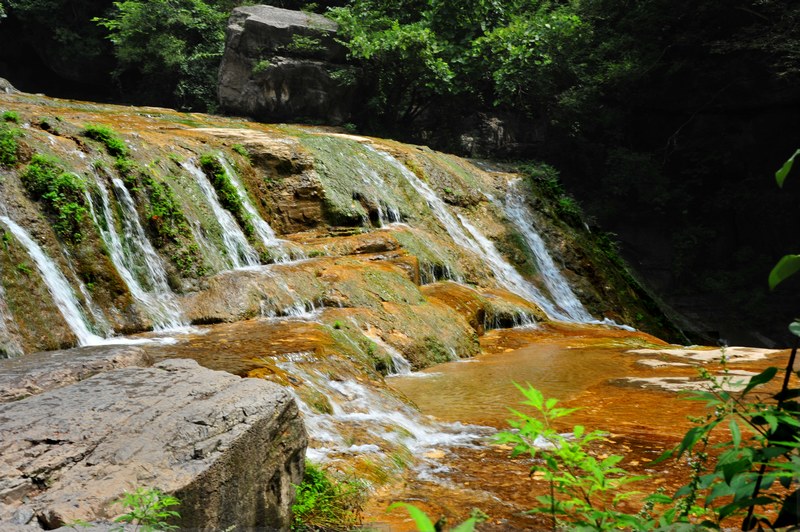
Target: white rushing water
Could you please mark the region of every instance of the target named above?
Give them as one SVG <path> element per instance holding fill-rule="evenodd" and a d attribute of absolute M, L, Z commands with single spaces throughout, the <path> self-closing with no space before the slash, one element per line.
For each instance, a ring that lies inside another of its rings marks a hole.
<path fill-rule="evenodd" d="M 104 339 L 92 332 L 91 327 L 70 284 L 54 262 L 45 254 L 43 250 L 30 236 L 27 231 L 5 215 L 0 215 L 0 223 L 4 224 L 25 249 L 35 264 L 55 303 L 71 330 L 77 338 L 80 345 L 95 345 L 103 343 Z"/>
<path fill-rule="evenodd" d="M 181 164 L 194 178 L 221 229 L 221 234 L 224 248 L 232 268 L 239 268 L 247 266 L 254 266 L 259 264 L 259 258 L 257 252 L 252 248 L 243 232 L 230 212 L 223 208 L 219 201 L 217 193 L 203 170 L 192 161 L 188 161 Z"/>
<path fill-rule="evenodd" d="M 378 219 L 380 226 L 401 222 L 401 215 L 399 209 L 396 205 L 395 200 L 390 193 L 390 189 L 381 175 L 376 172 L 369 164 L 358 157 L 354 157 L 351 159 L 359 168 L 359 175 L 366 186 L 377 193 L 378 197 L 372 199 L 377 205 Z"/>
<path fill-rule="evenodd" d="M 275 232 L 271 227 L 261 216 L 251 201 L 250 197 L 236 172 L 224 157 L 217 157 L 232 184 L 235 188 L 245 210 L 248 214 L 253 225 L 256 235 L 266 248 L 273 251 L 275 258 L 281 261 L 289 260 L 289 255 L 283 247 L 282 243 L 276 236 Z"/>
<path fill-rule="evenodd" d="M 396 168 L 418 193 L 423 197 L 434 214 L 444 227 L 450 236 L 457 244 L 478 256 L 489 265 L 495 276 L 504 288 L 539 305 L 551 318 L 568 321 L 572 321 L 571 317 L 562 311 L 533 284 L 525 279 L 497 250 L 493 243 L 468 221 L 462 216 L 454 216 L 443 201 L 428 184 L 420 179 L 402 163 L 389 154 L 370 148 Z"/>
<path fill-rule="evenodd" d="M 363 334 L 386 352 L 390 357 L 392 361 L 392 371 L 386 376 L 408 375 L 412 373 L 412 367 L 409 361 L 396 349 L 387 343 L 370 328 L 364 329 L 360 327 L 358 323 L 353 319 L 353 323 L 361 330 Z"/>
<path fill-rule="evenodd" d="M 104 223 L 100 223 L 90 195 L 87 196 L 92 215 L 109 252 L 111 259 L 134 299 L 140 303 L 145 313 L 153 319 L 154 327 L 158 330 L 174 329 L 186 326 L 174 294 L 169 286 L 163 261 L 153 247 L 140 223 L 133 199 L 122 181 L 117 178 L 112 179 L 112 183 L 119 208 L 122 236 L 118 232 L 108 191 L 101 178 L 96 178 L 95 183 L 99 190 L 102 203 L 102 214 Z"/>
<path fill-rule="evenodd" d="M 571 320 L 579 322 L 589 322 L 593 319 L 572 290 L 567 280 L 556 266 L 543 240 L 539 234 L 534 217 L 524 200 L 524 194 L 521 177 L 510 181 L 504 204 L 506 214 L 523 236 L 533 254 L 536 265 L 545 286 L 557 304 Z"/>
<path fill-rule="evenodd" d="M 283 360 L 276 365 L 327 398 L 331 408 L 331 414 L 318 413 L 296 395 L 310 439 L 307 457 L 315 461 L 322 461 L 345 455 L 387 455 L 399 446 L 406 448 L 419 458 L 426 451 L 436 447 L 473 446 L 494 430 L 489 428 L 455 423 L 443 423 L 432 420 L 388 393 L 369 388 L 353 379 L 332 380 L 322 371 L 313 368 L 313 355 L 309 353 L 298 353 L 283 356 Z"/>

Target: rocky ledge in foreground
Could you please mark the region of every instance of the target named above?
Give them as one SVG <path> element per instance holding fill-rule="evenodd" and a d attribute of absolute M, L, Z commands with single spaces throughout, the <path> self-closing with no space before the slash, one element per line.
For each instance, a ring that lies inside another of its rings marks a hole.
<path fill-rule="evenodd" d="M 151 367 L 128 367 L 99 374 L 82 381 L 0 406 L 0 529 L 28 524 L 50 529 L 69 522 L 108 520 L 125 511 L 113 502 L 136 487 L 154 487 L 180 498 L 181 528 L 221 530 L 236 524 L 237 528 L 288 528 L 294 485 L 301 481 L 307 437 L 295 403 L 289 393 L 273 383 L 256 379 L 243 379 L 227 373 L 208 370 L 189 360 L 168 360 Z"/>

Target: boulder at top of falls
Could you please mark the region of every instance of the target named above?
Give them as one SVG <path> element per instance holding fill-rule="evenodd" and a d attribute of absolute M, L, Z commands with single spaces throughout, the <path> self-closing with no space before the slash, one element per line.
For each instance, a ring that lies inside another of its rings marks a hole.
<path fill-rule="evenodd" d="M 343 80 L 354 79 L 354 68 L 345 62 L 346 49 L 335 40 L 338 24 L 320 15 L 262 5 L 240 7 L 233 10 L 227 26 L 225 50 L 219 72 L 218 94 L 221 106 L 227 112 L 250 116 L 263 121 L 293 121 L 312 120 L 341 125 L 349 120 L 354 96 L 354 85 Z"/>
<path fill-rule="evenodd" d="M 200 530 L 223 530 L 235 525 L 239 529 L 288 529 L 294 485 L 301 481 L 307 437 L 295 403 L 289 393 L 276 384 L 257 379 L 243 379 L 228 373 L 208 370 L 189 360 L 169 360 L 147 368 L 123 368 L 103 373 L 77 383 L 0 406 L 0 527 L 38 523 L 49 529 L 68 522 L 108 520 L 127 511 L 113 502 L 139 487 L 154 487 L 180 498 L 178 526 Z"/>

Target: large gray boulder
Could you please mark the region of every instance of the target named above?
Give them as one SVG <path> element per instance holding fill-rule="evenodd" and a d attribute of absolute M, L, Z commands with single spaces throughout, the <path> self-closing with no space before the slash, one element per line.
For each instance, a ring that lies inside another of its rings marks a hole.
<path fill-rule="evenodd" d="M 48 529 L 77 520 L 103 521 L 125 512 L 113 501 L 138 487 L 154 487 L 179 497 L 180 527 L 203 530 L 222 530 L 234 525 L 238 530 L 288 528 L 294 484 L 301 483 L 307 437 L 292 396 L 278 385 L 259 379 L 243 379 L 227 373 L 208 370 L 189 360 L 168 360 L 148 368 L 123 368 L 96 375 L 89 379 L 0 406 L 0 529 L 34 523 Z"/>
<path fill-rule="evenodd" d="M 80 381 L 102 372 L 125 367 L 146 367 L 152 365 L 153 359 L 140 347 L 129 345 L 97 346 L 35 353 L 8 360 L 0 360 L 0 403 L 15 401 Z"/>
<path fill-rule="evenodd" d="M 331 124 L 341 124 L 349 121 L 353 104 L 355 69 L 346 63 L 346 49 L 335 40 L 337 28 L 336 23 L 320 15 L 282 9 L 264 5 L 241 7 L 234 9 L 228 23 L 225 50 L 219 71 L 218 94 L 222 109 L 227 112 L 250 116 L 263 121 L 316 121 Z"/>

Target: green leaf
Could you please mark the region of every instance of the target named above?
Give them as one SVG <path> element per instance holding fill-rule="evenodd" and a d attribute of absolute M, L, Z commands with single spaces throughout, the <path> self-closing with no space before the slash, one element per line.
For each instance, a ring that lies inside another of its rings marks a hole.
<path fill-rule="evenodd" d="M 473 532 L 477 523 L 477 518 L 470 518 L 450 530 L 450 532 Z"/>
<path fill-rule="evenodd" d="M 433 522 L 430 519 L 422 510 L 411 504 L 400 502 L 396 502 L 388 507 L 387 511 L 391 511 L 397 508 L 405 508 L 409 513 L 416 525 L 419 532 L 436 532 Z"/>
<path fill-rule="evenodd" d="M 737 448 L 740 446 L 741 440 L 741 432 L 739 426 L 735 419 L 731 419 L 729 425 L 730 430 L 734 447 Z"/>
<path fill-rule="evenodd" d="M 780 283 L 800 270 L 800 255 L 786 255 L 781 258 L 769 274 L 768 280 L 770 289 L 772 290 Z"/>
<path fill-rule="evenodd" d="M 790 332 L 796 336 L 800 336 L 800 321 L 796 320 L 789 325 L 789 328 Z"/>
<path fill-rule="evenodd" d="M 789 172 L 792 168 L 795 159 L 800 153 L 800 149 L 798 149 L 782 166 L 775 174 L 777 185 L 782 188 L 784 182 Z"/>
<path fill-rule="evenodd" d="M 776 375 L 777 371 L 777 367 L 769 367 L 763 371 L 759 374 L 752 377 L 747 385 L 741 394 L 745 394 L 753 388 L 759 385 L 769 382 Z"/>

